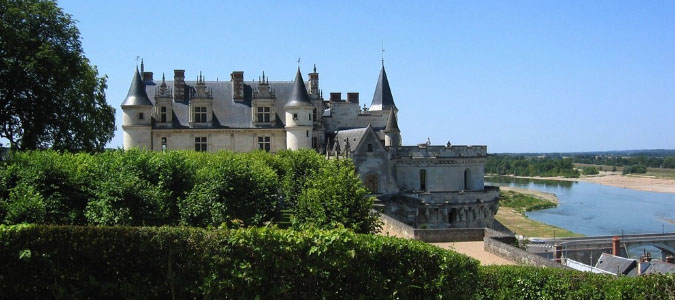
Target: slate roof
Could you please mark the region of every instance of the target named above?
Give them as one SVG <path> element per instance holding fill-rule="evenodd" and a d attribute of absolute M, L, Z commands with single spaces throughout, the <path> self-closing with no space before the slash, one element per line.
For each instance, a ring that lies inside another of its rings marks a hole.
<path fill-rule="evenodd" d="M 244 81 L 245 93 L 243 101 L 233 101 L 232 86 L 231 81 L 205 81 L 206 89 L 212 91 L 213 103 L 213 126 L 208 128 L 284 128 L 284 112 L 283 108 L 290 96 L 293 82 L 289 81 L 269 81 L 269 86 L 275 93 L 275 114 L 274 119 L 277 121 L 271 126 L 254 126 L 251 109 L 252 93 L 257 88 L 260 83 L 259 81 Z M 175 100 L 172 102 L 173 112 L 173 125 L 171 129 L 180 128 L 189 128 L 189 100 Z M 152 86 L 146 85 L 147 94 L 154 95 L 158 85 Z M 185 81 L 186 85 L 192 87 L 196 85 L 197 81 Z M 173 87 L 173 81 L 166 81 L 167 87 Z M 150 101 L 154 103 L 154 96 Z"/>
<path fill-rule="evenodd" d="M 127 96 L 123 102 L 121 107 L 130 106 L 152 106 L 153 104 L 148 97 L 146 91 L 146 87 L 144 83 L 141 78 L 139 71 L 136 68 Z"/>
<path fill-rule="evenodd" d="M 393 97 L 390 88 L 386 73 L 384 66 L 382 66 L 373 98 L 370 108 L 370 110 L 382 110 L 392 108 L 397 109 L 395 105 Z"/>
<path fill-rule="evenodd" d="M 612 255 L 606 253 L 602 253 L 595 267 L 616 274 L 621 274 L 626 275 L 633 271 L 637 265 L 637 261 L 635 259 L 631 259 Z"/>
<path fill-rule="evenodd" d="M 393 109 L 389 111 L 390 112 L 386 126 L 384 131 L 385 133 L 392 132 L 398 132 L 400 131 L 397 123 L 397 119 Z"/>
<path fill-rule="evenodd" d="M 668 263 L 661 261 L 657 261 L 651 260 L 653 261 L 650 261 L 647 267 L 643 272 L 643 274 L 664 274 L 675 273 L 675 264 Z"/>
<path fill-rule="evenodd" d="M 312 106 L 311 102 L 309 101 L 309 97 L 299 68 L 298 68 L 289 99 L 287 103 L 286 103 L 284 107 L 295 107 L 308 106 Z"/>
<path fill-rule="evenodd" d="M 350 151 L 354 151 L 357 147 L 361 141 L 367 131 L 369 127 L 365 127 L 367 128 L 362 128 L 343 130 L 338 131 L 335 137 L 335 141 L 339 142 L 340 146 L 341 152 L 345 152 L 345 145 L 346 147 L 345 139 L 349 140 L 350 147 Z"/>

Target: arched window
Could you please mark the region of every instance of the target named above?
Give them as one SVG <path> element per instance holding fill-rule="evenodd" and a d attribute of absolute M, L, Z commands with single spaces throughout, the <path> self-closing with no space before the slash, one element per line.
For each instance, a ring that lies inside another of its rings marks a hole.
<path fill-rule="evenodd" d="M 469 169 L 467 167 L 464 172 L 464 190 L 471 190 L 471 174 Z"/>
<path fill-rule="evenodd" d="M 379 180 L 377 175 L 373 174 L 367 174 L 365 178 L 365 185 L 367 189 L 368 189 L 370 193 L 378 193 L 379 191 Z"/>
<path fill-rule="evenodd" d="M 426 170 L 422 169 L 421 171 L 420 169 L 420 190 L 425 191 L 426 189 Z"/>

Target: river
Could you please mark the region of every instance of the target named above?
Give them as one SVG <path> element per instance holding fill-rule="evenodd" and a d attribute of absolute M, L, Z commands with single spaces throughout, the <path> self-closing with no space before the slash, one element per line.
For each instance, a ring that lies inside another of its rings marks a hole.
<path fill-rule="evenodd" d="M 559 206 L 554 208 L 530 212 L 526 215 L 534 220 L 564 228 L 574 232 L 590 236 L 599 235 L 612 235 L 648 233 L 675 232 L 675 194 L 639 191 L 580 181 L 576 182 L 568 181 L 524 179 L 498 176 L 486 177 L 486 185 L 510 186 L 552 193 L 556 194 L 559 200 Z"/>

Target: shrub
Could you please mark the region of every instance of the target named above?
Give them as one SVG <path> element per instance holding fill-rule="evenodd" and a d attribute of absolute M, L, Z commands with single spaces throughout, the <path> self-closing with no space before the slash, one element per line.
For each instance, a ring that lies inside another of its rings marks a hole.
<path fill-rule="evenodd" d="M 592 166 L 588 166 L 590 167 L 583 167 L 582 172 L 583 175 L 595 175 L 599 174 L 599 170 Z"/>
<path fill-rule="evenodd" d="M 647 170 L 645 166 L 643 165 L 637 164 L 635 165 L 627 166 L 623 168 L 623 172 L 622 172 L 624 175 L 629 174 L 643 174 L 647 172 Z"/>
<path fill-rule="evenodd" d="M 326 231 L 319 230 L 299 231 L 259 228 L 228 230 L 211 230 L 183 228 L 45 226 L 0 226 L 0 266 L 0 298 L 9 299 L 41 298 L 92 299 L 132 298 L 139 299 L 227 299 L 231 298 L 262 299 L 315 299 L 319 298 L 374 299 L 388 298 L 419 299 L 437 298 L 470 299 L 476 283 L 478 263 L 473 259 L 420 242 L 380 236 L 356 234 L 346 230 Z"/>
<path fill-rule="evenodd" d="M 560 269 L 517 266 L 487 266 L 479 268 L 479 283 L 474 299 L 481 299 L 668 299 L 672 299 L 675 285 L 675 275 L 655 275 L 635 277 L 617 277 L 610 275 L 597 274 Z"/>

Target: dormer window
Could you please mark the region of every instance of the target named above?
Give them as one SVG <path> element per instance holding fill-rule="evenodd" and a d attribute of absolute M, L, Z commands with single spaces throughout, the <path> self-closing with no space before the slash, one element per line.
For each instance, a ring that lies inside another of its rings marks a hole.
<path fill-rule="evenodd" d="M 271 108 L 268 106 L 264 106 L 260 107 L 257 107 L 257 122 L 262 122 L 267 123 L 271 122 Z"/>
<path fill-rule="evenodd" d="M 144 113 L 140 112 L 138 115 L 138 119 L 141 120 L 145 119 L 144 118 Z"/>
<path fill-rule="evenodd" d="M 167 108 L 164 106 L 162 106 L 160 110 L 161 111 L 160 114 L 161 123 L 166 123 L 167 121 Z"/>
<path fill-rule="evenodd" d="M 373 152 L 373 144 L 367 144 L 367 152 Z"/>
<path fill-rule="evenodd" d="M 207 109 L 206 107 L 202 107 L 198 106 L 194 108 L 194 122 L 197 123 L 206 123 L 207 121 Z"/>
<path fill-rule="evenodd" d="M 297 114 L 293 114 L 293 120 L 298 120 L 298 115 Z"/>

